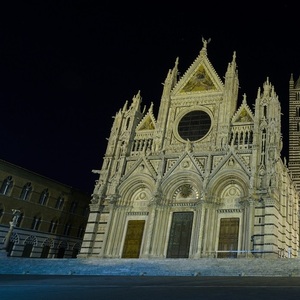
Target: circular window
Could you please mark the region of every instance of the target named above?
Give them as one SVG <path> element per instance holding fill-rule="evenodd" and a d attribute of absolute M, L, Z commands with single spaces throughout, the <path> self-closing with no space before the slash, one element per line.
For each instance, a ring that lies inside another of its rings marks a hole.
<path fill-rule="evenodd" d="M 193 141 L 198 140 L 204 137 L 208 132 L 211 126 L 211 119 L 209 115 L 209 114 L 204 111 L 196 110 L 198 111 L 192 111 L 183 116 L 178 125 L 178 133 L 182 139 L 187 140 Z"/>

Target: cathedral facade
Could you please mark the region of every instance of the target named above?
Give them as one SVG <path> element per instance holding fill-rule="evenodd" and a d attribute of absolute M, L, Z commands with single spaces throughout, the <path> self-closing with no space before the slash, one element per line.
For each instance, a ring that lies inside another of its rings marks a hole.
<path fill-rule="evenodd" d="M 152 103 L 148 109 L 141 109 L 142 98 L 139 92 L 115 114 L 101 170 L 93 171 L 99 174 L 93 193 L 90 206 L 90 213 L 79 257 L 118 258 L 186 258 L 196 259 L 204 257 L 220 258 L 227 257 L 297 257 L 299 240 L 298 229 L 298 213 L 299 195 L 285 161 L 280 158 L 283 145 L 281 127 L 281 106 L 274 88 L 268 78 L 258 90 L 253 111 L 249 106 L 245 94 L 238 105 L 239 83 L 235 51 L 222 81 L 208 58 L 207 51 L 207 41 L 203 39 L 203 46 L 199 54 L 182 77 L 178 77 L 178 59 L 168 73 L 164 83 L 158 115 L 154 115 Z"/>

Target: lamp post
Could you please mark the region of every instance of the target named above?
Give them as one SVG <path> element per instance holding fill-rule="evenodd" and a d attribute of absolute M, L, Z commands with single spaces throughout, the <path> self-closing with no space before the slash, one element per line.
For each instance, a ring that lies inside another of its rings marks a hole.
<path fill-rule="evenodd" d="M 7 253 L 7 248 L 9 244 L 10 239 L 12 235 L 14 227 L 16 226 L 19 218 L 21 214 L 21 211 L 16 209 L 12 209 L 13 215 L 13 219 L 9 223 L 10 226 L 8 231 L 5 237 L 4 245 L 3 246 L 2 250 L 5 250 Z"/>

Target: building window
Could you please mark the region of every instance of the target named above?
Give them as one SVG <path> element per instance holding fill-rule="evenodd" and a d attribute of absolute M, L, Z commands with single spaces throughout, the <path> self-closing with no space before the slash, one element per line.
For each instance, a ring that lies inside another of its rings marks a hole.
<path fill-rule="evenodd" d="M 68 236 L 70 233 L 71 228 L 71 224 L 69 223 L 67 223 L 64 228 L 64 230 L 63 234 Z"/>
<path fill-rule="evenodd" d="M 25 214 L 21 213 L 20 214 L 17 219 L 16 225 L 14 226 L 19 227 L 20 227 L 21 223 L 23 219 L 24 215 Z"/>
<path fill-rule="evenodd" d="M 89 215 L 89 206 L 85 206 L 87 207 L 84 207 L 83 212 L 83 216 L 86 217 Z"/>
<path fill-rule="evenodd" d="M 59 196 L 59 197 L 56 202 L 55 208 L 58 209 L 62 209 L 64 202 L 64 197 L 63 196 Z"/>
<path fill-rule="evenodd" d="M 41 222 L 41 217 L 39 217 L 35 216 L 33 219 L 33 221 L 31 227 L 32 230 L 38 230 Z"/>
<path fill-rule="evenodd" d="M 49 193 L 48 189 L 45 189 L 41 194 L 39 200 L 39 204 L 44 205 L 46 205 L 49 195 Z"/>
<path fill-rule="evenodd" d="M 57 224 L 58 224 L 57 220 L 51 220 L 51 221 L 48 232 L 51 233 L 55 233 L 57 228 Z"/>
<path fill-rule="evenodd" d="M 81 226 L 79 226 L 77 234 L 78 239 L 79 238 L 83 238 L 84 234 L 84 228 L 81 224 Z"/>
<path fill-rule="evenodd" d="M 30 194 L 32 190 L 32 187 L 31 182 L 29 182 L 24 185 L 20 195 L 20 199 L 24 200 L 28 200 Z"/>
<path fill-rule="evenodd" d="M 73 201 L 70 206 L 69 212 L 71 213 L 75 213 L 77 206 L 77 202 Z"/>
<path fill-rule="evenodd" d="M 3 182 L 1 187 L 0 192 L 2 195 L 8 195 L 13 185 L 13 183 L 12 176 L 8 176 Z"/>

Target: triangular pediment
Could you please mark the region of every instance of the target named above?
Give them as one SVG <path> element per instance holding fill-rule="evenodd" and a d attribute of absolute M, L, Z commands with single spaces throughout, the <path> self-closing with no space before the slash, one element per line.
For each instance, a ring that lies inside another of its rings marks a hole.
<path fill-rule="evenodd" d="M 152 103 L 149 110 L 145 116 L 142 119 L 138 125 L 136 129 L 137 134 L 139 132 L 141 133 L 147 131 L 152 131 L 154 130 L 156 126 L 156 122 L 155 118 L 153 114 L 153 103 Z"/>
<path fill-rule="evenodd" d="M 247 104 L 246 100 L 246 96 L 244 94 L 243 102 L 237 111 L 234 115 L 232 119 L 232 122 L 235 123 L 250 123 L 254 122 L 254 116 L 250 108 Z"/>
<path fill-rule="evenodd" d="M 185 153 L 177 159 L 173 160 L 170 159 L 168 163 L 169 167 L 167 166 L 165 175 L 164 176 L 165 179 L 169 177 L 172 174 L 184 172 L 193 172 L 200 175 L 202 179 L 204 175 L 204 173 L 203 166 L 195 159 L 191 153 Z"/>
<path fill-rule="evenodd" d="M 245 174 L 250 174 L 250 167 L 245 160 L 234 152 L 229 152 L 227 155 L 223 156 L 215 156 L 213 159 L 213 168 L 212 172 L 210 176 L 212 178 L 219 172 L 224 170 L 229 171 L 227 170 L 233 171 L 231 170 L 241 171 Z"/>
<path fill-rule="evenodd" d="M 157 173 L 156 171 L 151 164 L 146 158 L 145 156 L 141 156 L 138 160 L 131 165 L 130 169 L 122 179 L 122 181 L 126 180 L 131 177 L 133 176 L 148 175 L 154 179 L 157 175 Z"/>
<path fill-rule="evenodd" d="M 154 130 L 155 129 L 155 125 L 153 120 L 150 115 L 146 115 L 143 119 L 141 123 L 138 125 L 137 130 L 138 131 L 150 130 Z"/>
<path fill-rule="evenodd" d="M 216 90 L 217 88 L 207 71 L 205 67 L 202 65 L 200 65 L 188 80 L 185 84 L 180 91 L 180 93 L 195 92 L 212 90 Z"/>
<path fill-rule="evenodd" d="M 173 91 L 173 95 L 181 95 L 193 93 L 221 92 L 222 92 L 224 87 L 223 83 L 210 62 L 207 56 L 206 48 L 202 48 L 199 55 L 195 60 L 190 67 L 178 82 L 175 87 Z"/>

